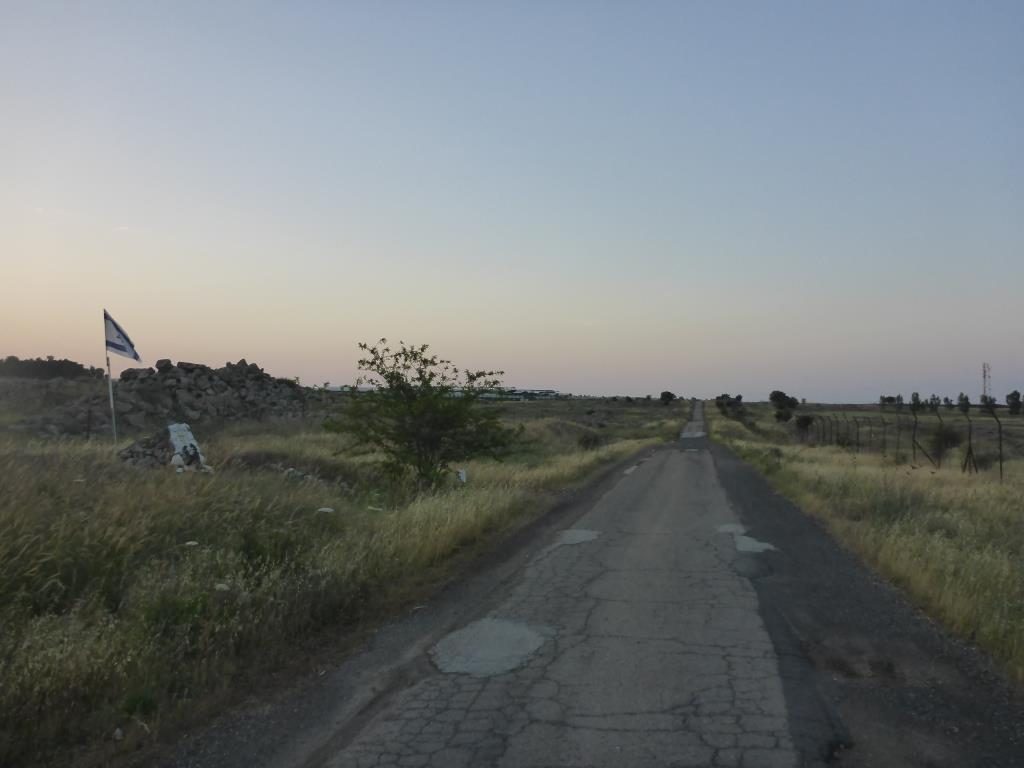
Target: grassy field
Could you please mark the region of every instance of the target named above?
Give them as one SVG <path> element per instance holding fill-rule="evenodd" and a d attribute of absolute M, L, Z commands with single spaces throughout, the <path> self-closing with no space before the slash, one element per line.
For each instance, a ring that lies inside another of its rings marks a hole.
<path fill-rule="evenodd" d="M 1018 453 L 1006 463 L 1005 482 L 1000 483 L 997 470 L 971 475 L 960 472 L 961 447 L 953 449 L 940 470 L 923 461 L 909 465 L 910 446 L 905 443 L 900 457 L 891 448 L 884 457 L 879 451 L 854 451 L 830 445 L 812 446 L 796 441 L 793 427 L 775 422 L 770 405 L 746 405 L 746 423 L 721 415 L 712 404 L 706 409 L 712 435 L 763 470 L 773 485 L 807 511 L 825 520 L 835 536 L 886 577 L 904 589 L 922 608 L 964 638 L 977 643 L 1003 663 L 1012 677 L 1024 682 L 1024 459 Z"/>
<path fill-rule="evenodd" d="M 125 469 L 103 442 L 35 441 L 16 434 L 0 435 L 0 679 L 0 764 L 9 766 L 66 758 L 72 748 L 77 765 L 86 765 L 135 748 L 219 700 L 255 671 L 271 669 L 295 652 L 295 644 L 327 627 L 349 629 L 381 618 L 438 583 L 459 550 L 481 546 L 548 509 L 560 490 L 582 482 L 608 463 L 675 436 L 690 406 L 598 401 L 493 404 L 509 422 L 523 425 L 523 437 L 503 461 L 468 461 L 468 483 L 425 495 L 390 479 L 381 471 L 381 457 L 315 424 L 240 424 L 213 435 L 196 432 L 216 473 L 176 475 L 168 471 Z"/>
<path fill-rule="evenodd" d="M 915 452 L 911 445 L 913 417 L 908 408 L 898 412 L 892 405 L 883 410 L 876 405 L 840 406 L 814 404 L 803 406 L 799 412 L 832 419 L 834 428 L 841 434 L 857 435 L 857 427 L 862 450 L 897 451 L 897 422 L 899 422 L 899 451 L 906 454 L 909 460 L 914 460 Z M 971 429 L 973 447 L 979 467 L 983 470 L 998 468 L 998 431 L 995 419 L 974 407 L 969 418 L 957 409 L 940 408 L 938 412 L 924 411 L 918 415 L 918 440 L 929 454 L 933 453 L 932 436 L 940 424 L 952 431 L 963 446 Z M 1010 416 L 1004 407 L 998 413 L 1003 432 L 1004 459 L 1024 458 L 1024 416 Z M 930 460 L 918 451 L 917 459 L 923 463 Z M 958 466 L 961 456 L 947 457 Z M 815 425 L 812 436 L 819 428 Z"/>

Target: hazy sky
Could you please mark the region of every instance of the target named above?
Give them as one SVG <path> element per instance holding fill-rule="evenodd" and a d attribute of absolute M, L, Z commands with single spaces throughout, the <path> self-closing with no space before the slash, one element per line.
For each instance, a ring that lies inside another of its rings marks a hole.
<path fill-rule="evenodd" d="M 147 364 L 161 357 L 219 364 L 245 356 L 276 374 L 337 383 L 353 379 L 357 341 L 386 337 L 426 343 L 462 365 L 504 368 L 511 385 L 596 393 L 740 393 L 758 400 L 777 387 L 811 399 L 875 400 L 880 392 L 978 393 L 982 361 L 991 362 L 997 395 L 1024 386 L 1024 6 L 1022 2 L 428 2 L 0 2 L 0 356 L 53 354 L 101 365 L 103 306 L 132 334 Z"/>

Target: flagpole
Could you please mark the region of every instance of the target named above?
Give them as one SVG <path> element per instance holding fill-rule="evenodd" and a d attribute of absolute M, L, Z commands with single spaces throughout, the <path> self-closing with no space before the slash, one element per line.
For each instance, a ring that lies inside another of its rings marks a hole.
<path fill-rule="evenodd" d="M 106 355 L 106 386 L 111 394 L 111 424 L 114 428 L 114 447 L 118 447 L 118 415 L 114 408 L 114 377 L 111 373 L 111 354 L 109 351 Z M 106 323 L 104 320 L 103 327 L 105 336 Z"/>

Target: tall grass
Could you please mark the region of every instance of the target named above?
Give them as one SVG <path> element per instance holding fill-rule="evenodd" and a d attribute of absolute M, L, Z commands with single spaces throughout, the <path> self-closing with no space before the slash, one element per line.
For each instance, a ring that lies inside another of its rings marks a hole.
<path fill-rule="evenodd" d="M 657 442 L 666 425 L 630 415 L 618 419 L 619 437 L 588 451 L 578 447 L 577 433 L 590 427 L 554 417 L 527 422 L 528 440 L 503 462 L 475 460 L 466 464 L 469 483 L 426 495 L 381 473 L 379 457 L 318 430 L 238 428 L 211 439 L 203 449 L 219 469 L 211 475 L 125 469 L 113 460 L 107 446 L 77 442 L 51 443 L 0 439 L 0 765 L 42 760 L 55 749 L 106 741 L 107 751 L 130 748 L 230 686 L 250 669 L 272 666 L 290 652 L 293 642 L 324 626 L 344 626 L 380 614 L 410 596 L 431 570 L 443 569 L 455 553 L 545 509 L 552 491 L 581 481 L 601 466 Z M 281 469 L 298 468 L 307 479 L 291 479 Z M 123 739 L 110 740 L 116 728 Z"/>
<path fill-rule="evenodd" d="M 785 429 L 770 424 L 770 414 L 750 409 L 760 429 L 756 434 L 739 423 L 708 410 L 713 436 L 730 446 L 761 469 L 775 486 L 811 513 L 823 518 L 837 537 L 879 571 L 904 589 L 920 606 L 959 635 L 977 643 L 999 659 L 1016 680 L 1024 679 L 1024 459 L 1007 466 L 1006 482 L 1001 484 L 997 474 L 967 475 L 960 472 L 958 461 L 948 461 L 941 470 L 914 468 L 876 453 L 856 453 L 832 446 L 808 447 L 794 443 Z"/>

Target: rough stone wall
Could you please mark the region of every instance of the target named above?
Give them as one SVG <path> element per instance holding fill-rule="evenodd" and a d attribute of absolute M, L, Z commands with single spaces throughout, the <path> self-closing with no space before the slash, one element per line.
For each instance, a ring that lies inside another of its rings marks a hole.
<path fill-rule="evenodd" d="M 272 377 L 257 365 L 243 360 L 214 369 L 202 364 L 159 360 L 154 368 L 126 369 L 115 384 L 115 402 L 119 432 L 129 433 L 165 426 L 170 421 L 181 421 L 191 424 L 227 420 L 301 416 L 305 406 L 305 391 L 293 381 Z M 16 426 L 21 429 L 54 436 L 63 435 L 110 434 L 111 429 L 108 397 L 104 394 L 88 397 L 39 417 L 25 420 Z"/>

